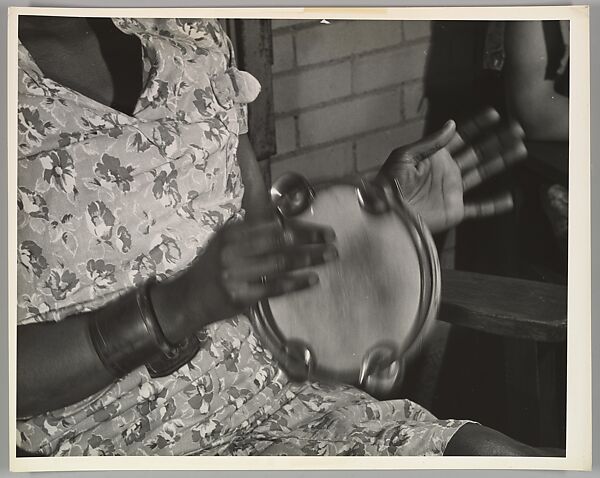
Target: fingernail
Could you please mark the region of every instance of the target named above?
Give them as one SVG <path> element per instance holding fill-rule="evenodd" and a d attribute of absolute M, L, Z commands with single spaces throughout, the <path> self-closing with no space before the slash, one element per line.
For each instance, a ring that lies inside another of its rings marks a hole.
<path fill-rule="evenodd" d="M 525 136 L 525 132 L 522 126 L 516 121 L 511 121 L 511 128 L 514 133 L 518 136 L 520 137 L 524 137 Z"/>
<path fill-rule="evenodd" d="M 500 118 L 500 114 L 498 112 L 495 108 L 490 107 L 486 110 L 485 114 L 486 114 L 492 119 L 496 120 Z"/>
<path fill-rule="evenodd" d="M 523 158 L 527 157 L 528 153 L 527 149 L 524 143 L 520 143 L 517 148 L 517 154 L 519 158 Z"/>
<path fill-rule="evenodd" d="M 326 242 L 332 242 L 336 239 L 336 235 L 334 230 L 332 229 L 326 229 L 325 232 L 325 238 Z"/>
<path fill-rule="evenodd" d="M 323 254 L 323 258 L 326 262 L 327 261 L 333 260 L 339 257 L 339 255 L 338 250 L 332 247 L 326 249 Z"/>
<path fill-rule="evenodd" d="M 314 285 L 318 283 L 319 282 L 319 278 L 318 274 L 314 273 L 312 273 L 307 276 L 307 281 L 309 285 Z"/>

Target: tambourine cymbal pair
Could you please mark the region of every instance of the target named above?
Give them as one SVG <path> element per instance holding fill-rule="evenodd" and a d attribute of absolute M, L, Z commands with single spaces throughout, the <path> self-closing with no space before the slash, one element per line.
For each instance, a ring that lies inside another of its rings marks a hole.
<path fill-rule="evenodd" d="M 332 184 L 316 191 L 303 176 L 287 173 L 276 181 L 271 190 L 271 200 L 281 215 L 333 227 L 340 259 L 312 268 L 319 274 L 319 283 L 312 288 L 260 302 L 251 312 L 252 322 L 260 338 L 292 379 L 302 381 L 342 382 L 385 393 L 398 386 L 402 379 L 405 361 L 417 348 L 438 311 L 440 296 L 440 266 L 434 243 L 422 220 L 405 203 L 397 186 L 391 184 L 379 185 L 362 178 Z"/>

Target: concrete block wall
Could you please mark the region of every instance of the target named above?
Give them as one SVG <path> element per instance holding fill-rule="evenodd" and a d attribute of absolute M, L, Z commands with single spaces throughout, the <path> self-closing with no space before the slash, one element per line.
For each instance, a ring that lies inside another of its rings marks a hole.
<path fill-rule="evenodd" d="M 422 137 L 427 106 L 423 93 L 423 82 L 431 33 L 430 21 L 365 21 L 361 20 L 333 21 L 328 25 L 315 20 L 273 20 L 273 87 L 276 129 L 277 154 L 272 160 L 271 167 L 273 180 L 286 171 L 300 172 L 316 184 L 329 181 L 355 173 L 363 173 L 375 171 L 393 148 Z"/>

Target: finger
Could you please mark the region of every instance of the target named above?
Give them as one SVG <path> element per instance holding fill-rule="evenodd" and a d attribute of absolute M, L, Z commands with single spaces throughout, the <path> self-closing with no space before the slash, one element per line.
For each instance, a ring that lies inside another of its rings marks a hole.
<path fill-rule="evenodd" d="M 402 148 L 402 156 L 413 161 L 419 161 L 430 156 L 447 145 L 455 134 L 456 123 L 452 120 L 448 120 L 441 129 L 431 134 L 420 140 Z"/>
<path fill-rule="evenodd" d="M 336 237 L 335 231 L 331 227 L 327 226 L 319 225 L 299 220 L 287 219 L 284 224 L 285 229 L 291 231 L 292 244 L 297 245 L 308 244 L 331 243 L 335 241 Z"/>
<path fill-rule="evenodd" d="M 465 173 L 462 178 L 463 186 L 463 191 L 468 191 L 477 186 L 487 179 L 500 173 L 507 169 L 507 167 L 526 157 L 527 151 L 523 143 L 519 142 L 514 145 L 507 150 L 503 151 L 497 153 L 496 157 L 490 160 L 480 164 Z"/>
<path fill-rule="evenodd" d="M 251 305 L 261 300 L 279 296 L 311 287 L 319 282 L 319 277 L 317 273 L 313 272 L 298 274 L 287 274 L 279 277 L 269 278 L 261 282 L 250 282 L 242 281 L 236 284 L 230 291 L 230 295 L 235 302 L 241 305 Z"/>
<path fill-rule="evenodd" d="M 455 154 L 466 146 L 465 142 L 457 131 L 456 131 L 454 135 L 450 141 L 447 146 L 448 151 L 452 154 Z"/>
<path fill-rule="evenodd" d="M 236 235 L 229 234 L 228 242 L 222 252 L 223 261 L 225 265 L 232 265 L 241 257 L 252 257 L 283 250 L 290 247 L 309 244 L 326 244 L 335 241 L 335 234 L 332 228 L 304 223 L 286 221 L 284 227 L 280 224 L 272 224 L 238 230 Z"/>
<path fill-rule="evenodd" d="M 339 255 L 336 248 L 332 245 L 310 245 L 295 248 L 269 255 L 251 259 L 244 259 L 224 270 L 222 276 L 225 281 L 246 281 L 257 280 L 264 276 L 277 275 L 282 273 L 305 268 L 322 264 L 329 261 L 335 260 Z"/>
<path fill-rule="evenodd" d="M 491 216 L 507 212 L 512 210 L 514 204 L 512 195 L 508 191 L 506 193 L 491 199 L 474 203 L 465 203 L 464 208 L 464 213 L 465 219 L 479 218 Z"/>
<path fill-rule="evenodd" d="M 263 254 L 270 251 L 283 249 L 289 242 L 291 244 L 292 240 L 289 233 L 285 233 L 282 225 L 276 221 L 272 221 L 253 224 L 245 223 L 230 228 L 225 236 L 225 244 L 223 248 L 222 256 L 224 264 L 232 264 L 240 257 Z"/>
<path fill-rule="evenodd" d="M 467 145 L 473 142 L 487 130 L 499 122 L 500 116 L 496 110 L 492 108 L 486 108 L 485 110 L 468 120 L 459 122 L 456 127 L 456 134 L 449 143 L 448 148 L 451 154 L 454 154 L 466 145 Z"/>
<path fill-rule="evenodd" d="M 496 157 L 504 151 L 516 147 L 517 143 L 522 143 L 522 128 L 518 124 L 513 122 L 502 128 L 489 134 L 483 139 L 468 145 L 455 155 L 454 158 L 461 171 L 466 171 L 477 166 L 479 164 Z"/>
<path fill-rule="evenodd" d="M 220 232 L 224 241 L 233 242 L 237 241 L 241 237 L 245 237 L 250 236 L 255 237 L 259 237 L 264 234 L 268 234 L 275 233 L 283 228 L 280 218 L 273 217 L 269 220 L 265 220 L 253 221 L 245 220 L 228 224 L 222 228 Z"/>

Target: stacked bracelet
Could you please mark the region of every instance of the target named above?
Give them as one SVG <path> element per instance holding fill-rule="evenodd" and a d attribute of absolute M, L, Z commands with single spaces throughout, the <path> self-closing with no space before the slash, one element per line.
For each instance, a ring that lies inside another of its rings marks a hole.
<path fill-rule="evenodd" d="M 155 280 L 149 280 L 141 291 L 138 290 L 136 294 L 136 301 L 140 315 L 153 339 L 158 347 L 165 355 L 169 355 L 174 346 L 168 342 L 160 326 L 153 306 L 150 297 L 150 288 L 155 285 Z"/>
<path fill-rule="evenodd" d="M 116 320 L 117 313 L 113 313 L 115 307 L 107 307 L 95 315 L 93 319 L 89 321 L 89 332 L 92 343 L 100 359 L 106 368 L 117 378 L 123 376 L 135 368 L 143 364 L 150 358 L 159 354 L 168 355 L 173 347 L 166 339 L 155 314 L 148 292 L 155 282 L 149 281 L 144 287 L 129 294 L 122 300 L 117 301 L 114 305 L 119 307 L 118 315 L 122 319 Z"/>

